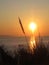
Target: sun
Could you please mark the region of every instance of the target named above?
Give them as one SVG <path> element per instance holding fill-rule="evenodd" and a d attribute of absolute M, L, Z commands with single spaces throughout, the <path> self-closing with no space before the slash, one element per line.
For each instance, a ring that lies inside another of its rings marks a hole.
<path fill-rule="evenodd" d="M 33 32 L 36 30 L 37 26 L 34 22 L 31 22 L 29 25 L 29 29 Z"/>

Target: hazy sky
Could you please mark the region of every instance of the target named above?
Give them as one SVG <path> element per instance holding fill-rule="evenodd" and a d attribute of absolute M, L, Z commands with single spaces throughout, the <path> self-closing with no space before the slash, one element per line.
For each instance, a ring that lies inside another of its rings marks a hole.
<path fill-rule="evenodd" d="M 49 0 L 0 0 L 0 35 L 14 35 L 12 36 L 22 35 L 22 33 L 18 20 L 18 16 L 21 18 L 24 29 L 25 29 L 26 35 L 30 35 L 29 32 L 30 34 L 30 30 L 28 28 L 29 23 L 32 21 L 34 21 L 37 25 L 39 28 L 40 34 L 43 35 L 49 35 Z"/>

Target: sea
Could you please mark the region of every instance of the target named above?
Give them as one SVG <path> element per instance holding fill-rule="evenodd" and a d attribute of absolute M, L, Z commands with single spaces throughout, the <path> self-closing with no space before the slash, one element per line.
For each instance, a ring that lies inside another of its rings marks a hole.
<path fill-rule="evenodd" d="M 17 49 L 19 48 L 17 47 L 23 47 L 27 48 L 28 44 L 30 44 L 30 41 L 31 37 L 18 37 L 6 36 L 0 36 L 0 46 L 3 46 L 5 50 L 12 51 L 16 50 Z M 42 38 L 44 43 L 47 48 L 49 48 L 49 36 L 43 36 Z"/>

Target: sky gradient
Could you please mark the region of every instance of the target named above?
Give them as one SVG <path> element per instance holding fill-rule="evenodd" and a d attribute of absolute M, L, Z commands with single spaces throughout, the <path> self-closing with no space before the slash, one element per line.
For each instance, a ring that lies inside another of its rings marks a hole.
<path fill-rule="evenodd" d="M 18 21 L 18 16 L 21 18 L 24 29 L 25 29 L 26 35 L 30 35 L 31 32 L 28 28 L 29 23 L 32 21 L 34 21 L 37 25 L 39 29 L 40 34 L 43 35 L 47 35 L 45 36 L 49 35 L 49 0 L 0 0 L 0 35 L 8 35 L 17 36 L 21 35 L 19 36 L 23 35 L 23 34 Z"/>

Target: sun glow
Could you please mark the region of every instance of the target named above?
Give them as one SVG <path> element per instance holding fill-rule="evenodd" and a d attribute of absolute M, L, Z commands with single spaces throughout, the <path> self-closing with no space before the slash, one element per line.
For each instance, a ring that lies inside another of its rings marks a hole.
<path fill-rule="evenodd" d="M 30 46 L 29 44 L 31 51 L 34 51 L 35 47 L 36 49 L 36 44 L 35 35 L 35 31 L 37 27 L 36 23 L 32 22 L 29 24 L 29 28 L 32 33 L 31 32 L 32 35 L 30 41 Z"/>
<path fill-rule="evenodd" d="M 35 23 L 31 22 L 29 26 L 30 29 L 33 33 L 37 27 Z"/>

